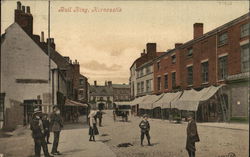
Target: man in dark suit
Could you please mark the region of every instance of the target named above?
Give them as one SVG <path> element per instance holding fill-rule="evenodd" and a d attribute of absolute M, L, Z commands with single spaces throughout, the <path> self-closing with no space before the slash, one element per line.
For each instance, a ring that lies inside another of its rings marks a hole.
<path fill-rule="evenodd" d="M 57 150 L 58 148 L 60 133 L 63 126 L 62 121 L 62 119 L 60 115 L 60 111 L 58 107 L 56 106 L 54 106 L 53 109 L 53 113 L 51 115 L 51 130 L 54 134 L 54 139 L 53 143 L 52 152 L 50 152 L 54 155 L 61 155 L 61 153 Z"/>
<path fill-rule="evenodd" d="M 44 133 L 46 142 L 48 143 L 46 144 L 52 144 L 49 142 L 50 132 L 50 122 L 47 114 L 46 113 L 43 117 L 42 122 L 43 120 Z"/>
<path fill-rule="evenodd" d="M 42 146 L 45 157 L 54 157 L 49 154 L 47 144 L 45 140 L 44 131 L 43 125 L 41 117 L 42 117 L 42 113 L 40 109 L 39 108 L 35 108 L 34 111 L 30 125 L 30 129 L 32 130 L 32 136 L 34 140 L 35 148 L 35 157 L 40 157 L 41 153 L 41 148 Z"/>
<path fill-rule="evenodd" d="M 195 157 L 195 153 L 196 149 L 195 146 L 195 142 L 199 142 L 200 141 L 199 136 L 197 130 L 197 126 L 195 120 L 193 119 L 193 115 L 194 114 L 190 113 L 187 118 L 188 122 L 187 129 L 187 135 L 186 148 L 188 152 L 189 156 L 190 157 Z"/>
<path fill-rule="evenodd" d="M 147 119 L 148 119 L 148 115 L 144 114 L 146 115 L 143 115 L 143 119 L 140 123 L 139 126 L 141 129 L 141 146 L 143 146 L 143 144 L 144 136 L 146 135 L 148 141 L 148 145 L 151 146 L 150 139 L 149 131 L 150 129 L 150 125 Z"/>

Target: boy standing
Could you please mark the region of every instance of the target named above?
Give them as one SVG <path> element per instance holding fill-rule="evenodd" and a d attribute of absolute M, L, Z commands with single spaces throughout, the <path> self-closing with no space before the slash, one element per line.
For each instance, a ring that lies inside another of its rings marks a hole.
<path fill-rule="evenodd" d="M 146 135 L 148 141 L 148 145 L 151 146 L 150 139 L 149 131 L 150 129 L 150 125 L 147 119 L 148 119 L 148 115 L 144 114 L 146 115 L 143 115 L 143 119 L 140 123 L 139 126 L 141 129 L 141 146 L 143 146 L 143 144 L 144 136 Z"/>

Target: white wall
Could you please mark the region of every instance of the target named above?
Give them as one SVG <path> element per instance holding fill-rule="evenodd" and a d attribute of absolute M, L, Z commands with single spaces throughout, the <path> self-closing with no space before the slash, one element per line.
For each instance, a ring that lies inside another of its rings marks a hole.
<path fill-rule="evenodd" d="M 4 41 L 1 46 L 1 73 L 2 77 L 1 84 L 1 92 L 6 93 L 5 107 L 10 107 L 9 100 L 11 99 L 22 102 L 27 99 L 37 99 L 37 95 L 41 95 L 41 99 L 43 98 L 43 94 L 52 93 L 51 84 L 47 83 L 17 83 L 15 79 L 37 79 L 48 80 L 48 74 L 49 76 L 48 67 L 48 57 L 38 45 L 26 34 L 18 24 L 14 23 L 14 24 L 7 28 L 5 37 Z M 56 64 L 51 60 L 51 68 L 57 68 Z M 55 87 L 57 87 L 57 81 L 55 81 Z M 56 91 L 54 96 L 56 101 Z"/>

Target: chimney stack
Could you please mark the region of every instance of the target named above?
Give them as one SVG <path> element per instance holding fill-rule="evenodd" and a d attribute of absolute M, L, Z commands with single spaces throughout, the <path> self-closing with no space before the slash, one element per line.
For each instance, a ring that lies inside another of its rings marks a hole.
<path fill-rule="evenodd" d="M 17 9 L 15 9 L 14 14 L 14 22 L 18 23 L 27 34 L 31 36 L 33 35 L 33 17 L 31 13 L 30 12 L 30 8 L 28 5 L 27 7 L 23 6 L 22 5 L 20 1 L 18 1 L 17 4 Z M 25 11 L 26 9 L 26 13 Z"/>
<path fill-rule="evenodd" d="M 94 86 L 97 86 L 97 81 L 95 79 L 94 84 Z"/>
<path fill-rule="evenodd" d="M 184 44 L 182 43 L 175 43 L 175 48 L 179 47 L 180 46 Z"/>
<path fill-rule="evenodd" d="M 193 38 L 195 39 L 201 37 L 203 34 L 203 23 L 195 23 L 193 26 Z"/>
<path fill-rule="evenodd" d="M 30 7 L 28 5 L 26 8 L 26 11 L 29 15 L 30 13 Z"/>
<path fill-rule="evenodd" d="M 25 6 L 22 6 L 22 12 L 25 13 Z"/>
<path fill-rule="evenodd" d="M 112 87 L 112 81 L 108 81 L 108 87 Z"/>
<path fill-rule="evenodd" d="M 19 0 L 17 3 L 17 10 L 21 10 L 21 2 Z"/>
<path fill-rule="evenodd" d="M 44 42 L 44 32 L 42 30 L 41 35 L 41 42 Z"/>
<path fill-rule="evenodd" d="M 156 43 L 147 43 L 146 45 L 147 51 L 146 49 L 148 58 L 154 59 L 152 58 L 156 57 Z"/>

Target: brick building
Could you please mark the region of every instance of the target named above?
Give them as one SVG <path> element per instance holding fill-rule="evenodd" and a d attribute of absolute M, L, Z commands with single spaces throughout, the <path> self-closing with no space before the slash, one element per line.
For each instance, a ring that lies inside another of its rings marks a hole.
<path fill-rule="evenodd" d="M 179 43 L 175 44 L 175 49 L 170 50 L 154 60 L 154 93 L 159 94 L 165 92 L 171 92 L 181 90 L 190 89 L 192 88 L 198 90 L 211 85 L 217 86 L 221 84 L 226 84 L 222 94 L 223 94 L 228 109 L 227 116 L 228 118 L 237 117 L 248 117 L 248 103 L 249 91 L 248 87 L 249 61 L 249 13 L 244 15 L 217 28 L 204 34 L 203 33 L 203 23 L 194 23 L 193 40 L 187 42 L 183 44 Z"/>

